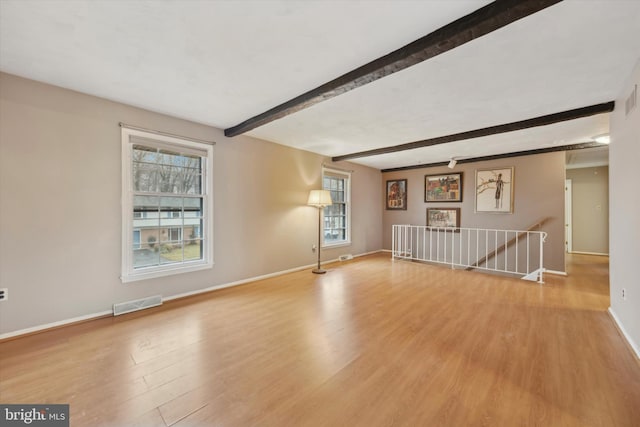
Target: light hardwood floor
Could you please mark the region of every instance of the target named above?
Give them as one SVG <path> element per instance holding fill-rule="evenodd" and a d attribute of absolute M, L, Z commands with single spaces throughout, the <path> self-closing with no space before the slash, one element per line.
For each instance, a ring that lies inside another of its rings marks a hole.
<path fill-rule="evenodd" d="M 392 262 L 387 253 L 329 266 L 329 273 L 320 276 L 303 271 L 194 297 L 135 314 L 98 320 L 0 343 L 0 400 L 4 403 L 70 403 L 72 426 L 389 426 L 640 426 L 640 365 L 608 316 L 608 258 L 591 256 L 570 256 L 569 278 L 548 275 L 544 285 L 508 278 L 401 261 Z"/>

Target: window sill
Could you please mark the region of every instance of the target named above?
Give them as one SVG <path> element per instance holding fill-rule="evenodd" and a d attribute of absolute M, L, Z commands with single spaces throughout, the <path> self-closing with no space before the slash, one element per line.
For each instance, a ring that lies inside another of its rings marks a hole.
<path fill-rule="evenodd" d="M 324 244 L 322 245 L 322 249 L 329 249 L 342 247 L 351 246 L 351 242 L 350 241 L 346 241 L 344 242 L 340 242 L 329 244 Z"/>
<path fill-rule="evenodd" d="M 184 267 L 184 265 L 164 268 L 155 268 L 148 270 L 140 270 L 120 277 L 122 283 L 127 283 L 150 279 L 171 276 L 179 274 L 198 271 L 213 268 L 213 263 L 200 263 Z"/>

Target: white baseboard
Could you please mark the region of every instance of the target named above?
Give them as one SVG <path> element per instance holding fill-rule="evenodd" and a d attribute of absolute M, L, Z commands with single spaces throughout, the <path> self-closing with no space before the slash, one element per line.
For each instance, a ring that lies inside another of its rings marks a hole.
<path fill-rule="evenodd" d="M 6 339 L 41 331 L 84 321 L 91 320 L 113 314 L 112 310 L 105 311 L 89 314 L 73 318 L 54 322 L 23 329 L 2 334 L 0 334 L 0 341 L 4 340 Z"/>
<path fill-rule="evenodd" d="M 315 267 L 316 263 L 293 268 L 276 272 L 222 284 L 161 298 L 163 302 L 196 295 L 261 280 L 303 270 Z M 113 310 L 109 310 L 90 314 L 72 318 L 5 333 L 0 335 L 0 341 L 18 336 L 46 330 L 79 322 L 98 318 L 113 314 Z M 370 255 L 381 252 L 378 250 L 355 255 L 354 258 Z M 338 258 L 321 262 L 321 264 L 326 264 L 340 262 Z"/>
<path fill-rule="evenodd" d="M 602 256 L 609 256 L 609 254 L 607 253 L 588 252 L 582 251 L 571 251 L 568 253 L 573 254 L 589 255 Z"/>
<path fill-rule="evenodd" d="M 354 258 L 359 257 L 371 255 L 382 252 L 386 251 L 381 249 L 379 250 L 371 251 L 356 255 L 354 255 Z"/>
<path fill-rule="evenodd" d="M 563 276 L 567 276 L 569 275 L 565 272 L 561 271 L 550 270 L 546 269 L 544 271 L 545 274 L 549 274 Z"/>
<path fill-rule="evenodd" d="M 634 342 L 628 333 L 611 307 L 609 306 L 608 311 L 614 321 L 615 324 L 622 334 L 628 343 L 635 353 L 637 359 L 640 359 L 640 346 Z"/>

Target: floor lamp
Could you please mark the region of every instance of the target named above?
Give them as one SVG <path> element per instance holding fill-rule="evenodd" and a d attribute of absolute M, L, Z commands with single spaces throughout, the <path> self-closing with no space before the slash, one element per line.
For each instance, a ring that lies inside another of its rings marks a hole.
<path fill-rule="evenodd" d="M 331 196 L 329 190 L 311 190 L 308 199 L 308 205 L 316 207 L 318 210 L 318 238 L 317 251 L 318 255 L 317 264 L 317 268 L 312 270 L 313 273 L 318 274 L 323 274 L 327 272 L 321 268 L 321 247 L 322 219 L 322 210 L 324 207 L 332 205 Z"/>

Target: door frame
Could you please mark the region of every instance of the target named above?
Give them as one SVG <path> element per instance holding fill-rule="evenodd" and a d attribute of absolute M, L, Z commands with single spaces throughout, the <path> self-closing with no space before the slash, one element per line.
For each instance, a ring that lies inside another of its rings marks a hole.
<path fill-rule="evenodd" d="M 568 254 L 572 252 L 572 179 L 565 179 L 565 249 Z"/>

